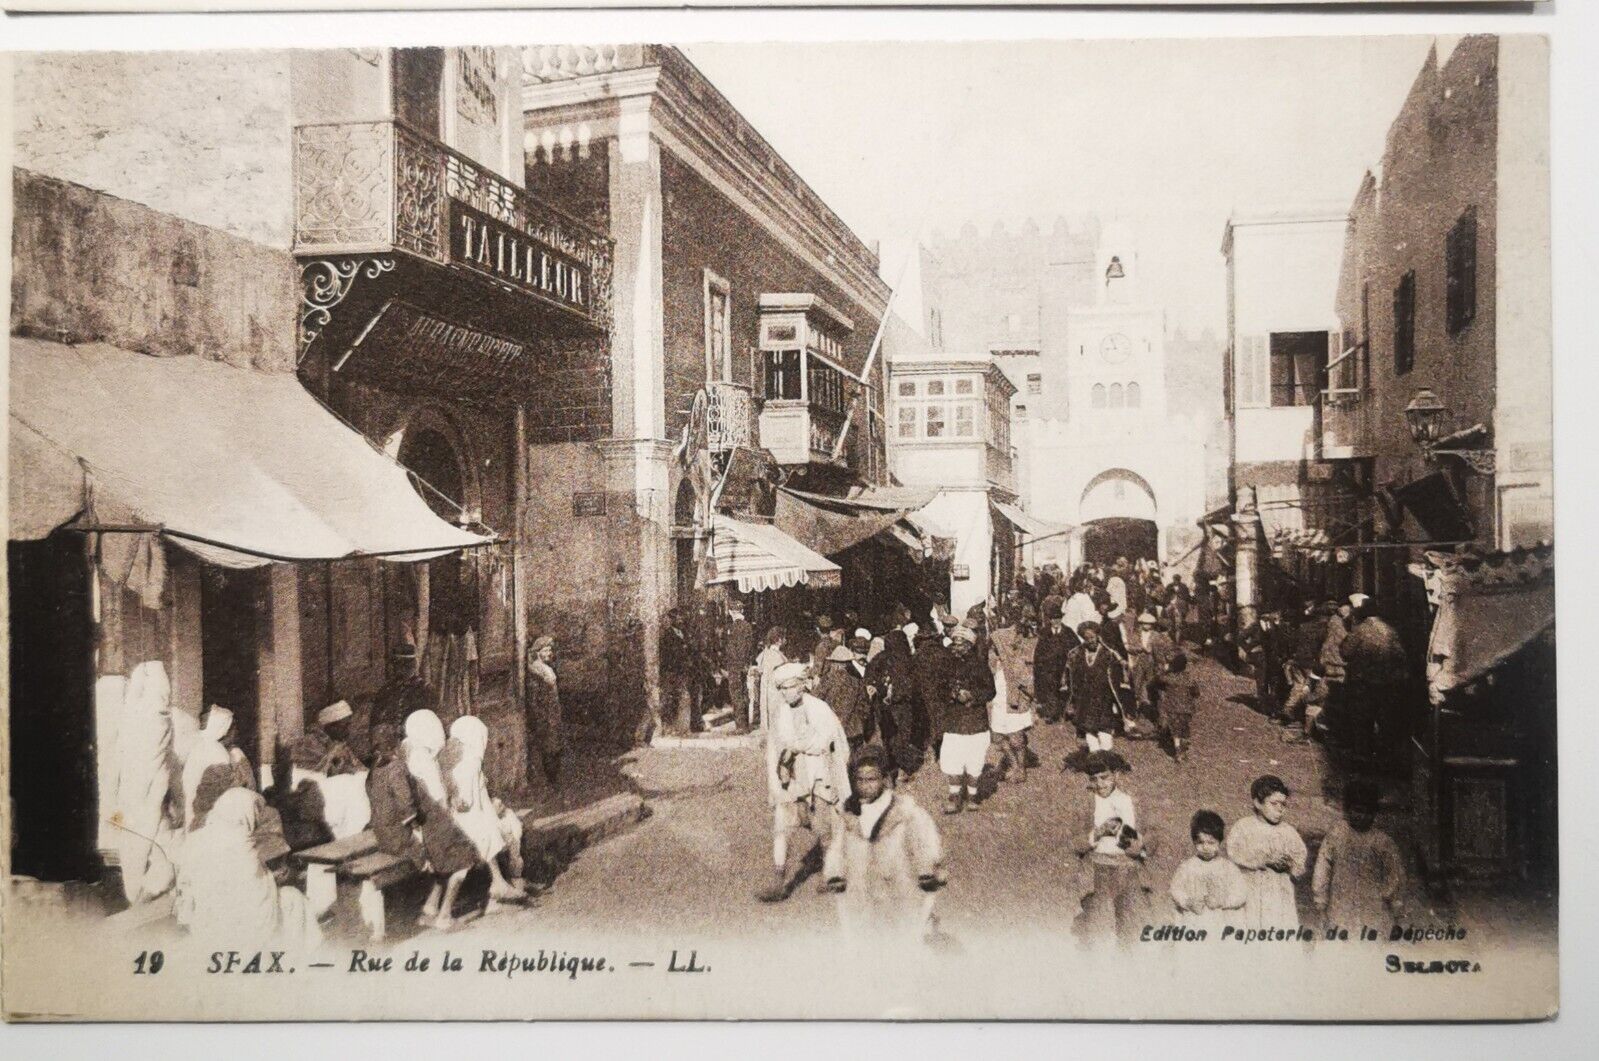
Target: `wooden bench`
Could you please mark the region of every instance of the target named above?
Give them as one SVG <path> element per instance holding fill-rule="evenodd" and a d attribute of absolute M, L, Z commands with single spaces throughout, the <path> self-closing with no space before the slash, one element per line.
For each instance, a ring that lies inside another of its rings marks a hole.
<path fill-rule="evenodd" d="M 378 851 L 375 834 L 368 830 L 343 839 L 295 852 L 291 857 L 303 865 L 306 872 L 306 895 L 312 910 L 319 917 L 332 907 L 337 900 L 338 882 L 342 879 L 358 885 L 357 905 L 361 919 L 375 942 L 384 939 L 387 931 L 385 896 L 387 889 L 415 878 L 422 872 L 413 862 Z"/>
<path fill-rule="evenodd" d="M 379 851 L 374 833 L 369 830 L 343 839 L 294 852 L 290 857 L 306 869 L 306 895 L 312 911 L 320 917 L 335 905 L 340 880 L 358 885 L 358 911 L 373 940 L 384 940 L 386 933 L 385 891 L 415 878 L 422 872 L 414 863 Z M 558 851 L 565 862 L 581 849 L 624 830 L 641 820 L 647 813 L 643 799 L 635 793 L 621 793 L 577 809 L 535 819 L 530 811 L 519 812 L 524 822 L 524 843 Z"/>

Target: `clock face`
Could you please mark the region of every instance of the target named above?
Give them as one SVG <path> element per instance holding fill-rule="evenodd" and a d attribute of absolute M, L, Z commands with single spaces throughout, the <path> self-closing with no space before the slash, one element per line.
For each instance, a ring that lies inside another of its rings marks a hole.
<path fill-rule="evenodd" d="M 1109 364 L 1119 364 L 1127 360 L 1132 355 L 1132 342 L 1125 334 L 1114 333 L 1107 336 L 1102 340 L 1101 349 L 1102 358 Z"/>

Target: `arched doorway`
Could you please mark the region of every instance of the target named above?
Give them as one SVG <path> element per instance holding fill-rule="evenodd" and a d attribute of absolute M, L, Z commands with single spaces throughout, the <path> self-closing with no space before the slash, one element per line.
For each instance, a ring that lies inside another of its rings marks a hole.
<path fill-rule="evenodd" d="M 1130 560 L 1157 559 L 1158 534 L 1155 522 L 1148 520 L 1108 517 L 1084 524 L 1082 534 L 1082 562 L 1110 565 L 1120 556 Z"/>
<path fill-rule="evenodd" d="M 1157 521 L 1157 505 L 1153 490 L 1143 477 L 1126 469 L 1109 469 L 1094 477 L 1085 488 L 1079 505 L 1080 533 L 1080 562 L 1106 564 L 1123 555 L 1129 559 L 1159 559 L 1161 543 Z"/>
<path fill-rule="evenodd" d="M 676 600 L 679 605 L 685 605 L 693 601 L 697 578 L 696 538 L 698 507 L 698 495 L 691 478 L 685 477 L 679 485 L 674 506 L 673 522 Z"/>
<path fill-rule="evenodd" d="M 478 507 L 477 489 L 463 439 L 450 423 L 439 416 L 419 413 L 403 431 L 397 453 L 398 461 L 414 473 L 414 486 L 427 505 L 442 519 L 453 524 L 461 521 L 463 509 L 470 512 Z M 459 552 L 427 560 L 427 619 L 425 635 L 428 643 L 440 636 L 460 636 L 478 627 L 482 616 L 473 559 Z M 417 630 L 415 594 L 402 587 L 390 599 L 397 604 L 408 598 L 410 631 L 395 631 L 390 638 L 391 644 L 409 640 L 424 654 L 431 646 L 415 641 L 423 633 Z M 413 585 L 414 573 L 396 572 L 398 578 Z M 401 611 L 401 624 L 406 626 L 405 611 Z M 403 569 L 414 565 L 393 565 Z"/>

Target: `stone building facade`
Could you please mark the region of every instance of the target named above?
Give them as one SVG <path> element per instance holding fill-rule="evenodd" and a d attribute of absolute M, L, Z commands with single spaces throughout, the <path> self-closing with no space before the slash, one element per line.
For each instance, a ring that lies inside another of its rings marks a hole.
<path fill-rule="evenodd" d="M 271 52 L 43 54 L 18 57 L 12 334 L 56 342 L 103 342 L 133 353 L 218 360 L 244 370 L 292 378 L 413 476 L 419 494 L 445 523 L 493 534 L 495 545 L 414 563 L 368 558 L 269 565 L 252 574 L 223 575 L 170 549 L 172 578 L 162 607 L 123 610 L 124 629 L 100 631 L 102 642 L 162 656 L 174 681 L 174 706 L 192 721 L 212 702 L 237 708 L 240 743 L 264 772 L 286 764 L 286 748 L 325 703 L 347 698 L 361 711 L 397 673 L 396 649 L 414 645 L 432 679 L 454 686 L 444 713 L 472 711 L 491 725 L 490 779 L 503 790 L 524 783 L 523 651 L 532 636 L 549 631 L 559 639 L 572 724 L 627 740 L 643 700 L 643 666 L 616 647 L 629 642 L 608 624 L 612 584 L 571 573 L 611 569 L 622 516 L 604 505 L 610 420 L 610 241 L 524 191 L 520 52 L 512 47 Z M 621 710 L 606 697 L 630 664 L 636 696 Z"/>
<path fill-rule="evenodd" d="M 524 53 L 522 101 L 529 189 L 604 231 L 615 244 L 610 439 L 605 445 L 608 497 L 639 517 L 615 570 L 616 600 L 629 599 L 651 676 L 661 671 L 656 648 L 662 620 L 673 603 L 693 604 L 704 587 L 706 550 L 714 510 L 759 520 L 772 518 L 770 491 L 737 482 L 750 476 L 833 496 L 888 481 L 883 418 L 884 364 L 870 353 L 888 300 L 876 257 L 693 65 L 674 47 L 626 45 L 586 49 L 532 48 Z M 709 445 L 721 470 L 730 459 L 734 470 L 721 490 L 695 471 L 695 456 Z M 775 458 L 776 469 L 759 470 L 763 448 Z"/>
<path fill-rule="evenodd" d="M 1384 157 L 1363 181 L 1351 205 L 1335 301 L 1348 354 L 1331 368 L 1318 415 L 1319 457 L 1328 474 L 1365 488 L 1327 522 L 1330 533 L 1362 517 L 1373 524 L 1376 538 L 1435 543 L 1444 550 L 1462 541 L 1501 551 L 1553 540 L 1550 314 L 1545 270 L 1549 232 L 1547 185 L 1539 153 L 1547 120 L 1539 94 L 1511 95 L 1500 87 L 1530 83 L 1527 74 L 1542 68 L 1541 43 L 1483 36 L 1463 38 L 1442 63 L 1432 50 L 1388 132 Z M 1391 598 L 1410 582 L 1403 567 L 1418 556 L 1388 549 L 1352 565 L 1350 580 L 1364 591 Z M 1406 413 L 1425 393 L 1438 408 L 1432 449 L 1417 444 Z"/>
<path fill-rule="evenodd" d="M 1126 555 L 1180 562 L 1191 558 L 1205 504 L 1206 466 L 1220 455 L 1208 450 L 1210 396 L 1186 392 L 1176 403 L 1169 400 L 1165 313 L 1147 299 L 1138 279 L 1138 248 L 1129 227 L 1090 219 L 1075 225 L 1059 220 L 1047 236 L 1033 223 L 1014 235 L 999 225 L 985 238 L 969 228 L 959 239 L 934 239 L 923 267 L 929 335 L 950 350 L 978 349 L 990 353 L 1016 388 L 1012 403 L 1019 496 L 1028 513 L 1053 525 L 1076 528 L 1072 533 L 1043 536 L 1023 553 L 1026 564 L 1058 563 L 1063 566 Z"/>

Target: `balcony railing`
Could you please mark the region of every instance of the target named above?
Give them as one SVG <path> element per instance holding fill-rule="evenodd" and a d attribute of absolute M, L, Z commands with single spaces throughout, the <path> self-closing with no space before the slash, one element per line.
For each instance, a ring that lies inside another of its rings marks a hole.
<path fill-rule="evenodd" d="M 750 388 L 740 384 L 722 381 L 707 383 L 707 429 L 708 447 L 711 453 L 721 453 L 737 448 L 753 448 L 755 423 L 754 406 Z"/>
<path fill-rule="evenodd" d="M 835 449 L 842 431 L 844 416 L 833 411 L 812 405 L 809 412 L 810 449 L 813 460 L 832 461 Z M 853 429 L 858 430 L 860 425 L 856 424 Z"/>
<path fill-rule="evenodd" d="M 1325 377 L 1326 386 L 1318 394 L 1319 452 L 1324 459 L 1346 459 L 1363 455 L 1362 436 L 1364 425 L 1364 389 L 1361 385 L 1363 348 L 1355 344 L 1327 363 Z"/>
<path fill-rule="evenodd" d="M 792 465 L 816 462 L 834 463 L 833 453 L 845 420 L 843 416 L 801 400 L 787 399 L 773 399 L 765 402 L 760 413 L 759 424 L 761 445 L 781 464 Z M 852 433 L 862 428 L 858 422 L 852 428 Z M 845 459 L 841 456 L 837 464 Z"/>
<path fill-rule="evenodd" d="M 611 318 L 612 242 L 576 219 L 530 196 L 524 189 L 460 153 L 393 120 L 306 125 L 294 129 L 295 203 L 295 254 L 316 257 L 398 251 L 424 260 L 469 268 L 504 286 L 559 306 L 607 329 Z"/>

